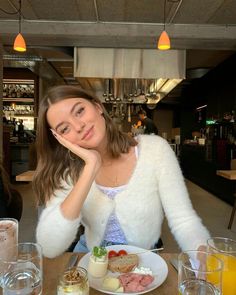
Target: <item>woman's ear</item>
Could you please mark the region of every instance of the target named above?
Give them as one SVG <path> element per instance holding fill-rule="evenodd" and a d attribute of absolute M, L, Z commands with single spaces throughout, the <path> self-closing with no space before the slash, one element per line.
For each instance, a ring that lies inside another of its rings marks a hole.
<path fill-rule="evenodd" d="M 101 115 L 103 115 L 103 109 L 101 105 L 97 103 L 95 103 L 95 107 L 97 108 Z"/>

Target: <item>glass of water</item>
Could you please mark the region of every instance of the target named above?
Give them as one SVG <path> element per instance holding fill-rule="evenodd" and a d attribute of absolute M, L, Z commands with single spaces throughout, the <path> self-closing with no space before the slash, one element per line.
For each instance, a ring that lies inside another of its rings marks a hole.
<path fill-rule="evenodd" d="M 0 259 L 0 265 L 2 269 L 1 280 L 1 286 L 3 291 L 3 295 L 42 295 L 42 251 L 40 245 L 33 243 L 20 243 L 11 248 L 11 256 L 4 260 Z"/>
<path fill-rule="evenodd" d="M 180 295 L 220 295 L 222 287 L 222 276 L 223 262 L 218 258 L 212 254 L 204 251 L 198 251 L 193 250 L 181 253 L 178 258 L 178 289 Z"/>

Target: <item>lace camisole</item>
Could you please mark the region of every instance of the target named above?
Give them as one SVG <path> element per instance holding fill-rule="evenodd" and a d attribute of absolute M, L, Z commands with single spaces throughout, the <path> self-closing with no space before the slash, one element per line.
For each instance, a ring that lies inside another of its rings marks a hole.
<path fill-rule="evenodd" d="M 115 211 L 113 211 L 110 216 L 109 216 L 104 235 L 103 240 L 112 244 L 127 244 L 126 238 L 124 233 L 122 229 L 116 216 Z M 108 187 L 102 186 L 97 184 L 97 187 L 109 198 L 113 200 L 114 200 L 117 194 L 122 191 L 128 186 L 124 185 L 116 187 Z M 135 153 L 137 159 L 138 157 L 138 146 L 135 146 Z"/>

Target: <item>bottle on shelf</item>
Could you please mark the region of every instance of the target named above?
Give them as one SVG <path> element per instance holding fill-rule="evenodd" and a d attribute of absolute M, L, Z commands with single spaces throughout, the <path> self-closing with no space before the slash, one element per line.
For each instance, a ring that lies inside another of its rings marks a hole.
<path fill-rule="evenodd" d="M 4 98 L 7 97 L 7 88 L 6 84 L 3 84 L 3 96 Z"/>

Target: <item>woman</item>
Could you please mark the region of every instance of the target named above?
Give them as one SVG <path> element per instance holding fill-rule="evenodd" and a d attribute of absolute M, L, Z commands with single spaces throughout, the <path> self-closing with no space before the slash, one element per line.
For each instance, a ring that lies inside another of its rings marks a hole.
<path fill-rule="evenodd" d="M 160 237 L 163 218 L 163 208 L 167 218 L 172 232 L 182 249 L 195 249 L 204 244 L 209 236 L 208 232 L 202 224 L 192 207 L 176 157 L 166 141 L 157 136 L 144 135 L 134 139 L 119 131 L 107 113 L 101 102 L 91 93 L 73 86 L 56 86 L 49 91 L 42 101 L 40 107 L 38 125 L 37 143 L 39 160 L 34 183 L 35 190 L 41 203 L 45 203 L 46 207 L 42 213 L 37 228 L 37 241 L 42 245 L 45 256 L 54 257 L 60 254 L 68 248 L 75 238 L 79 225 L 83 224 L 85 228 L 85 233 L 74 251 L 89 251 L 95 245 L 130 244 L 145 248 L 151 248 Z"/>

